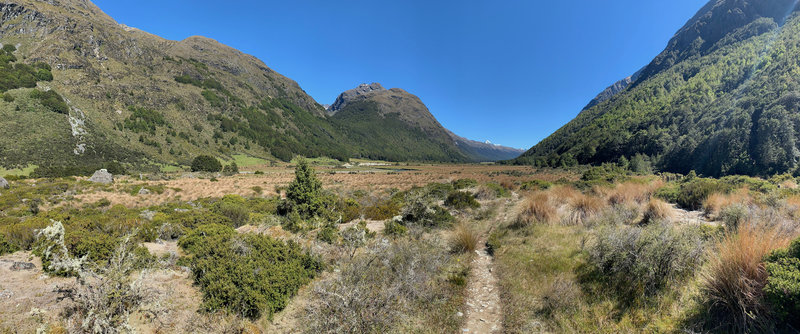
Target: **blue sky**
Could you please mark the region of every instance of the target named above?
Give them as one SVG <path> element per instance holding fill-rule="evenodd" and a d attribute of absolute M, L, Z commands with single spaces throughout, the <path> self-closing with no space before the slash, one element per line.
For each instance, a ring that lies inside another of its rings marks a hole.
<path fill-rule="evenodd" d="M 419 96 L 444 126 L 462 136 L 527 149 L 569 121 L 602 89 L 644 66 L 663 49 L 671 36 L 705 4 L 707 0 L 579 0 L 565 1 L 519 0 L 492 1 L 484 0 L 406 0 L 402 1 L 324 0 L 236 0 L 224 2 L 201 0 L 95 0 L 96 5 L 120 22 L 176 41 L 196 34 L 209 37 L 262 59 L 269 67 L 295 80 L 321 104 L 330 104 L 340 92 L 362 83 L 379 82 L 388 88 L 399 87 Z"/>

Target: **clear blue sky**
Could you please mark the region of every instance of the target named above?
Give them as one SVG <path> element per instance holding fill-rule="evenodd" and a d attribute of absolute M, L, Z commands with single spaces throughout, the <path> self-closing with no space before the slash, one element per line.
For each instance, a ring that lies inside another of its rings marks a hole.
<path fill-rule="evenodd" d="M 379 82 L 388 88 L 399 87 L 419 96 L 444 126 L 465 137 L 527 149 L 569 121 L 602 89 L 644 66 L 663 49 L 671 36 L 705 4 L 707 0 L 584 0 L 562 1 L 526 0 L 405 0 L 401 1 L 327 0 L 238 0 L 224 2 L 201 0 L 95 0 L 96 5 L 120 22 L 176 41 L 196 34 L 209 37 L 262 59 L 269 67 L 295 80 L 321 104 L 330 104 L 340 92 L 362 83 Z"/>

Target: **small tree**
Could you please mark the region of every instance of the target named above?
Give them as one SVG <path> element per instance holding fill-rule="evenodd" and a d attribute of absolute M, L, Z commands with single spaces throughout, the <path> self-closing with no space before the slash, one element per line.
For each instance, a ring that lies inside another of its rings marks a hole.
<path fill-rule="evenodd" d="M 220 162 L 215 158 L 211 156 L 205 155 L 200 155 L 195 158 L 192 163 L 191 168 L 193 172 L 219 172 L 222 170 L 222 166 Z"/>
<path fill-rule="evenodd" d="M 324 207 L 321 194 L 322 190 L 322 182 L 317 178 L 313 169 L 306 160 L 300 159 L 295 171 L 296 178 L 290 183 L 286 191 L 288 211 L 295 211 L 305 218 L 312 217 L 319 214 Z"/>

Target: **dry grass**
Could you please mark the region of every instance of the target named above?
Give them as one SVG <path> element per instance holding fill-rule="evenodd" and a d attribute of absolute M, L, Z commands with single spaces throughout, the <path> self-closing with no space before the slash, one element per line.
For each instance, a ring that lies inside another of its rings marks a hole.
<path fill-rule="evenodd" d="M 549 196 L 543 192 L 540 192 L 529 195 L 523 203 L 522 209 L 518 215 L 514 224 L 514 227 L 524 227 L 529 226 L 534 223 L 552 223 L 557 217 L 557 210 L 551 205 Z"/>
<path fill-rule="evenodd" d="M 752 202 L 748 190 L 743 188 L 736 191 L 730 194 L 712 193 L 703 203 L 703 210 L 706 215 L 711 218 L 718 219 L 720 214 L 726 208 L 736 204 L 740 204 L 745 205 Z"/>
<path fill-rule="evenodd" d="M 767 273 L 764 266 L 763 258 L 775 249 L 787 247 L 790 242 L 791 238 L 777 229 L 758 226 L 748 224 L 740 227 L 736 233 L 727 235 L 720 243 L 713 253 L 707 270 L 703 276 L 703 290 L 708 300 L 713 321 L 718 324 L 727 324 L 733 331 L 742 332 L 753 330 L 757 331 L 767 324 L 762 321 L 767 310 L 763 300 L 763 288 L 767 281 Z"/>
<path fill-rule="evenodd" d="M 453 252 L 460 253 L 470 253 L 475 251 L 478 247 L 479 240 L 480 236 L 475 230 L 469 227 L 462 223 L 457 226 L 451 239 L 451 248 Z"/>
<path fill-rule="evenodd" d="M 569 218 L 569 223 L 573 225 L 579 225 L 584 224 L 587 220 L 600 212 L 605 207 L 604 201 L 598 197 L 580 194 L 570 201 L 569 206 L 570 211 Z"/>
<path fill-rule="evenodd" d="M 675 215 L 674 211 L 671 205 L 659 199 L 655 198 L 651 198 L 646 207 L 644 214 L 644 222 L 647 223 L 661 221 L 665 221 L 673 219 Z"/>
<path fill-rule="evenodd" d="M 550 189 L 550 193 L 554 199 L 561 203 L 565 203 L 570 201 L 577 197 L 581 196 L 580 192 L 571 186 L 564 185 L 560 186 L 556 186 Z"/>
<path fill-rule="evenodd" d="M 615 188 L 609 192 L 607 196 L 609 204 L 615 205 L 632 203 L 636 203 L 640 204 L 648 201 L 657 188 L 661 186 L 661 182 L 657 182 L 649 184 L 634 182 L 621 183 Z"/>

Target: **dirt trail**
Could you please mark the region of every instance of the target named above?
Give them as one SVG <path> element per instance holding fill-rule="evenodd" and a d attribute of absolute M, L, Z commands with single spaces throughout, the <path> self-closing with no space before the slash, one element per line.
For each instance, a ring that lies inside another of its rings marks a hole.
<path fill-rule="evenodd" d="M 501 333 L 503 317 L 498 280 L 494 273 L 493 257 L 488 253 L 488 249 L 484 246 L 481 250 L 476 250 L 476 255 L 473 259 L 467 288 L 466 309 L 466 320 L 460 333 Z M 507 201 L 505 206 L 492 223 L 499 224 L 508 220 L 514 205 L 518 200 L 518 196 L 515 192 L 511 199 Z M 483 238 L 478 245 L 485 245 L 487 239 Z M 491 233 L 494 228 L 490 225 L 487 234 Z"/>
<path fill-rule="evenodd" d="M 484 249 L 476 251 L 477 255 L 473 260 L 467 291 L 468 291 L 466 315 L 466 321 L 461 333 L 500 333 L 502 330 L 502 312 L 497 279 L 493 273 L 493 262 L 491 257 L 485 248 Z"/>

